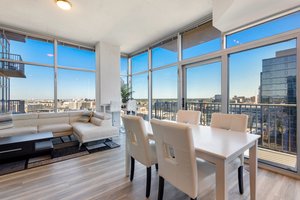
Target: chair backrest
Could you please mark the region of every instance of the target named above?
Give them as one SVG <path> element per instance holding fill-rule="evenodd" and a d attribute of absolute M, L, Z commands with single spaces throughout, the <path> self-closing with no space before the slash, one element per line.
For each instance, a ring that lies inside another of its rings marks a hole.
<path fill-rule="evenodd" d="M 147 135 L 146 128 L 144 122 L 142 118 L 138 116 L 127 115 L 123 115 L 122 118 L 127 138 L 127 148 L 129 155 L 130 155 L 135 159 L 146 166 L 146 167 L 150 167 L 152 165 L 151 160 L 151 152 L 149 144 L 149 140 Z"/>
<path fill-rule="evenodd" d="M 197 190 L 198 186 L 197 177 L 197 171 L 195 151 L 192 133 L 191 129 L 188 125 L 184 124 L 178 124 L 166 121 L 156 120 L 158 119 L 152 119 L 151 122 L 152 129 L 155 137 L 156 145 L 156 149 L 159 168 L 159 175 L 166 179 L 170 183 L 182 191 L 190 196 L 197 196 Z"/>
<path fill-rule="evenodd" d="M 177 112 L 176 121 L 178 122 L 191 124 L 195 125 L 199 125 L 201 113 L 200 111 L 184 110 L 180 110 Z"/>
<path fill-rule="evenodd" d="M 129 111 L 136 112 L 137 108 L 137 104 L 136 100 L 128 100 L 126 107 L 127 107 L 127 111 Z"/>
<path fill-rule="evenodd" d="M 247 131 L 248 119 L 248 115 L 242 114 L 232 114 L 216 113 L 212 113 L 211 123 L 211 127 L 219 128 L 224 129 L 235 131 L 245 132 Z"/>

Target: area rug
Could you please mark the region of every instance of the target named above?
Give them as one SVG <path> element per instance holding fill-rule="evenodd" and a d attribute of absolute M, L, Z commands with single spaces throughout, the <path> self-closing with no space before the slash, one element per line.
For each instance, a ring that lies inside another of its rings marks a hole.
<path fill-rule="evenodd" d="M 116 143 L 109 139 L 92 142 L 82 145 L 79 150 L 79 143 L 75 137 L 72 135 L 70 136 L 66 136 L 52 139 L 53 146 L 54 148 L 51 155 L 38 155 L 26 159 L 20 160 L 11 161 L 6 163 L 0 163 L 0 175 L 6 174 L 36 167 L 45 165 L 62 161 L 87 155 L 93 153 L 119 147 L 120 145 Z"/>

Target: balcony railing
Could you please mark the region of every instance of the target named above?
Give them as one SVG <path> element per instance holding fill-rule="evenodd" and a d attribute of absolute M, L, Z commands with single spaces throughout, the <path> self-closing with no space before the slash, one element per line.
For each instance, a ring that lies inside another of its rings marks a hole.
<path fill-rule="evenodd" d="M 8 77 L 17 77 L 26 78 L 24 69 L 25 71 L 24 65 L 23 63 L 13 62 L 14 61 L 22 61 L 22 60 L 21 56 L 16 54 L 6 53 L 1 52 L 0 54 L 0 58 L 2 59 L 0 62 L 0 73 Z"/>
<path fill-rule="evenodd" d="M 296 104 L 255 104 L 231 103 L 229 106 L 229 113 L 246 114 L 249 116 L 248 126 L 248 130 L 250 133 L 260 135 L 261 137 L 259 141 L 259 147 L 295 155 L 297 151 L 296 136 Z M 196 110 L 201 111 L 200 125 L 210 125 L 211 117 L 212 113 L 221 111 L 221 103 L 188 102 L 185 107 L 189 110 Z M 161 119 L 176 120 L 177 102 L 171 101 L 156 101 L 153 105 L 152 117 Z"/>

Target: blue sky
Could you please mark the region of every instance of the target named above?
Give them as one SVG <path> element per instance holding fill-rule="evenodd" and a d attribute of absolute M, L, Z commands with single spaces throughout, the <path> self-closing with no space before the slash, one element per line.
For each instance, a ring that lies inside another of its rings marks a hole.
<path fill-rule="evenodd" d="M 258 94 L 259 80 L 259 76 L 262 66 L 262 59 L 271 58 L 275 56 L 276 51 L 292 48 L 296 48 L 296 41 L 292 40 L 281 43 L 233 54 L 229 58 L 230 96 L 236 95 L 241 96 L 255 96 Z M 40 98 L 53 99 L 54 77 L 54 72 L 52 68 L 31 66 L 26 64 L 26 79 L 15 78 L 11 78 L 11 99 L 31 99 Z M 220 62 L 206 65 L 188 69 L 187 93 L 189 98 L 211 98 L 216 94 L 220 94 L 221 82 Z M 58 99 L 75 98 L 95 98 L 95 73 L 66 70 L 59 69 L 58 74 Z M 230 47 L 298 28 L 300 28 L 300 11 L 288 16 L 227 36 L 227 47 Z M 26 39 L 26 43 L 11 41 L 11 53 L 21 55 L 24 61 L 40 63 L 53 65 L 53 44 L 41 41 Z M 153 72 L 153 98 L 177 98 L 177 66 Z M 95 56 L 94 52 L 58 45 L 58 65 L 87 69 L 95 69 Z M 183 50 L 183 59 L 189 58 L 220 50 L 222 41 L 218 38 L 211 41 L 204 43 L 199 42 L 199 44 Z M 177 58 L 177 52 L 163 48 L 157 47 L 152 50 L 152 64 L 154 68 L 176 62 Z M 147 74 L 133 76 L 133 89 L 135 98 L 147 98 L 148 94 L 147 78 Z M 132 58 L 132 69 L 133 73 L 143 71 L 148 69 L 148 53 L 146 52 Z M 121 74 L 126 74 L 127 63 L 126 59 L 121 59 Z M 174 40 L 172 42 L 176 43 L 178 41 Z"/>

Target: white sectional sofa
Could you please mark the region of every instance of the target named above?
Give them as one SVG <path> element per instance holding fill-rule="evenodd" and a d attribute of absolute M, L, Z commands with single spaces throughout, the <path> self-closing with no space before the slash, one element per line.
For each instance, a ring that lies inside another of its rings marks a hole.
<path fill-rule="evenodd" d="M 119 135 L 119 131 L 117 127 L 113 127 L 112 124 L 111 115 L 106 113 L 94 112 L 92 115 L 91 119 L 87 122 L 85 118 L 83 118 L 87 113 L 83 111 L 73 111 L 75 112 L 52 113 L 38 113 L 20 114 L 12 115 L 12 127 L 8 128 L 0 129 L 0 137 L 6 137 L 16 135 L 32 134 L 40 132 L 52 132 L 55 137 L 59 137 L 74 134 L 77 138 L 81 144 L 87 142 L 114 137 Z"/>

